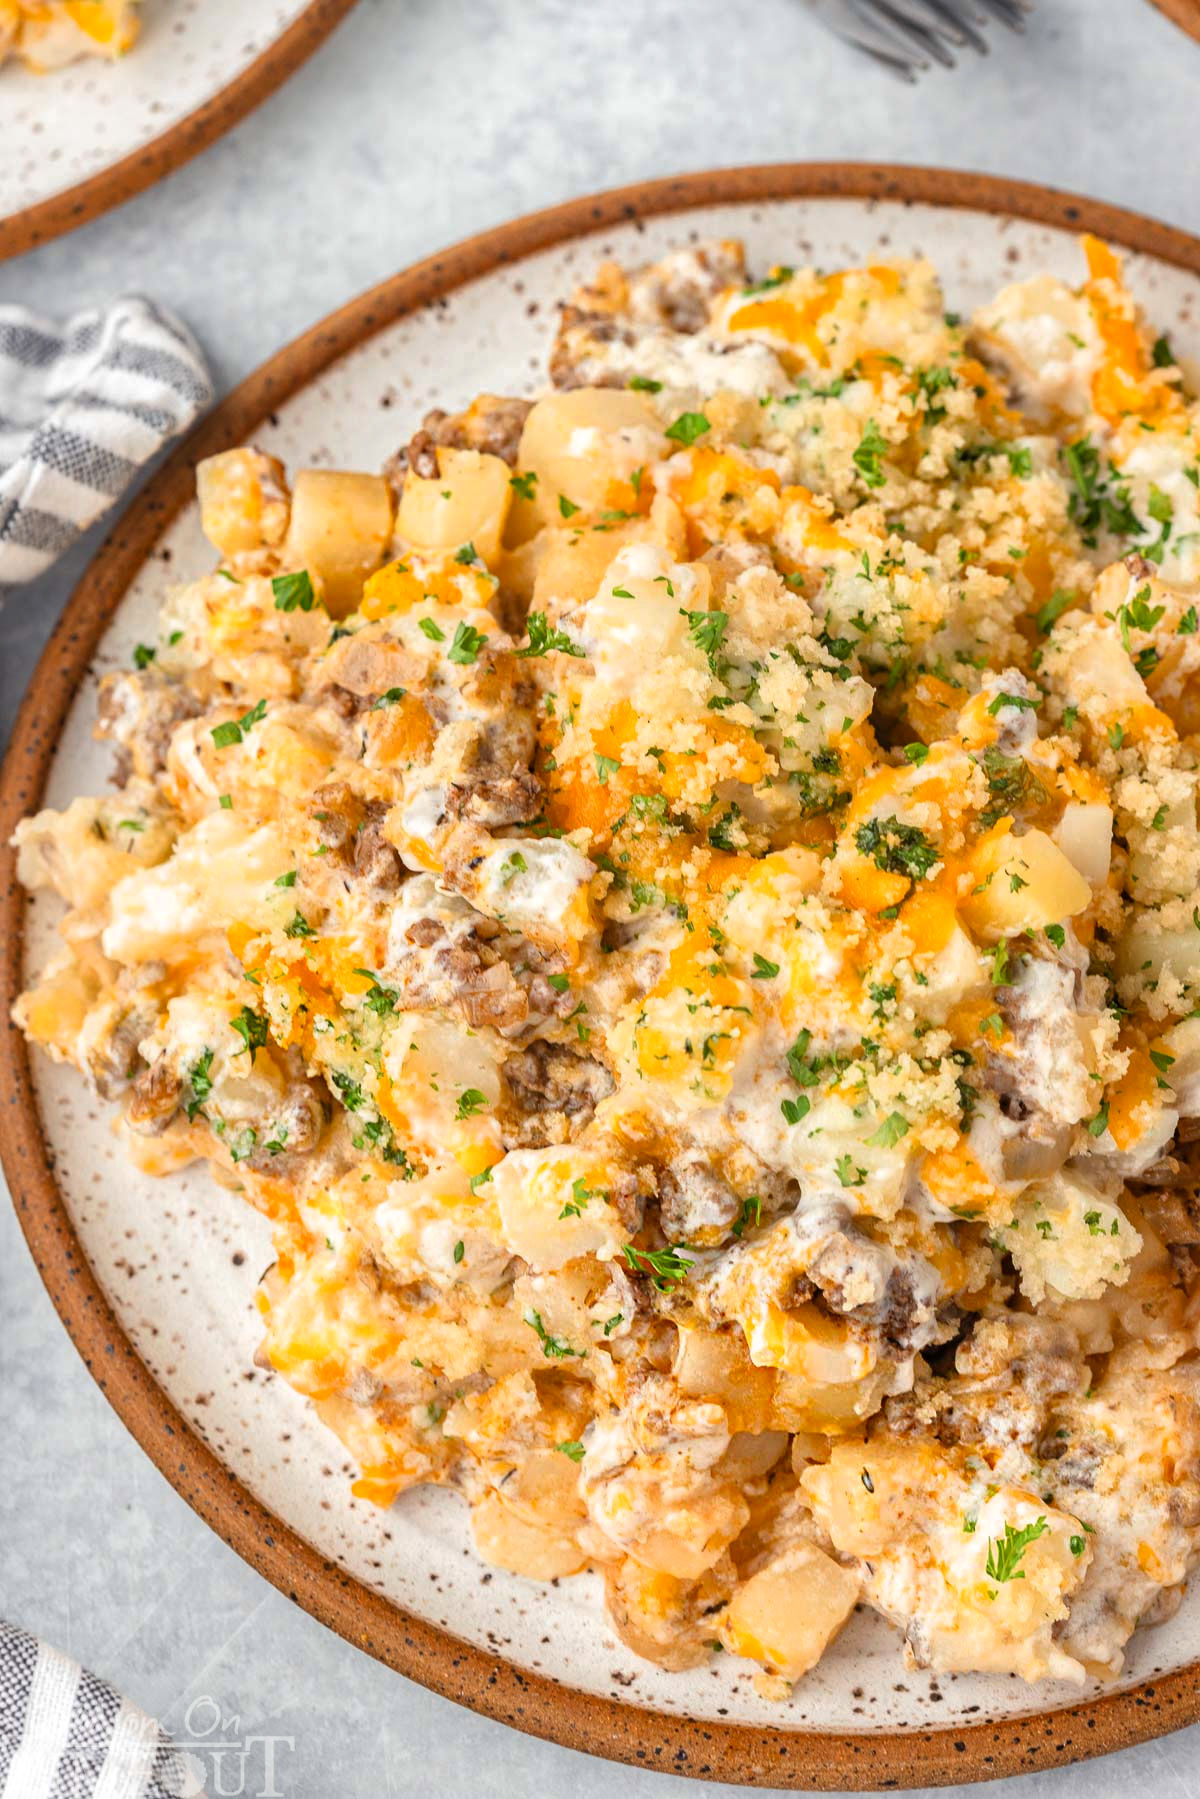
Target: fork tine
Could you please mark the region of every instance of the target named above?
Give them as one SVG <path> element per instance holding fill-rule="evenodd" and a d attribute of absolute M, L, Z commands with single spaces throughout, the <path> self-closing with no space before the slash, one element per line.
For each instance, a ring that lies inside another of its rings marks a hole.
<path fill-rule="evenodd" d="M 1030 9 L 1029 0 L 977 0 L 977 4 L 981 4 L 1003 23 L 1016 32 L 1023 32 L 1026 22 Z"/>
<path fill-rule="evenodd" d="M 806 0 L 810 10 L 835 34 L 866 53 L 891 72 L 910 83 L 934 62 L 950 68 L 957 66 L 949 47 L 973 49 L 986 56 L 990 44 L 981 27 L 988 21 L 999 21 L 1015 31 L 1021 31 L 1034 0 Z"/>
<path fill-rule="evenodd" d="M 885 28 L 872 0 L 827 0 L 808 0 L 809 8 L 825 28 L 868 55 L 898 77 L 909 83 L 915 82 L 918 70 L 929 66 L 925 54 L 901 43 L 893 30 Z"/>
<path fill-rule="evenodd" d="M 983 23 L 990 19 L 998 20 L 1015 30 L 1021 30 L 1030 8 L 1029 0 L 938 0 L 939 4 L 954 12 L 956 18 L 965 23 L 964 16 L 979 23 Z"/>
<path fill-rule="evenodd" d="M 894 45 L 915 69 L 928 69 L 934 61 L 953 67 L 953 59 L 940 39 L 910 19 L 906 19 L 888 0 L 849 0 L 850 8 L 857 18 L 862 18 L 891 37 Z"/>
<path fill-rule="evenodd" d="M 970 14 L 970 10 L 958 0 L 927 0 L 927 4 L 939 15 L 941 22 L 939 28 L 947 35 L 953 34 L 953 41 L 964 45 L 968 45 L 982 55 L 988 55 L 988 41 Z"/>
<path fill-rule="evenodd" d="M 891 11 L 901 16 L 908 23 L 931 35 L 942 35 L 958 46 L 969 42 L 969 33 L 958 20 L 950 15 L 934 0 L 885 0 Z"/>

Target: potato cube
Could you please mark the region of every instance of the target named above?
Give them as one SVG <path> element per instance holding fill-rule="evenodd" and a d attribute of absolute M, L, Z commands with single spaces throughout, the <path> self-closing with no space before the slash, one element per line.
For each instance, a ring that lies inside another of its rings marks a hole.
<path fill-rule="evenodd" d="M 578 1572 L 584 1565 L 586 1558 L 571 1535 L 556 1533 L 548 1521 L 535 1524 L 513 1512 L 495 1492 L 488 1492 L 472 1509 L 472 1526 L 476 1547 L 485 1561 L 514 1573 L 538 1580 L 552 1580 Z"/>
<path fill-rule="evenodd" d="M 731 1652 L 759 1662 L 793 1682 L 813 1668 L 853 1611 L 859 1595 L 860 1579 L 812 1544 L 802 1541 L 755 1574 L 733 1596 L 722 1621 L 721 1639 Z"/>
<path fill-rule="evenodd" d="M 296 475 L 290 527 L 284 551 L 289 567 L 308 570 L 319 582 L 326 607 L 334 618 L 343 617 L 359 604 L 365 579 L 381 566 L 391 539 L 393 515 L 391 491 L 384 478 L 364 473 L 326 470 L 302 470 Z"/>
<path fill-rule="evenodd" d="M 983 840 L 973 858 L 974 889 L 960 904 L 969 925 L 977 935 L 997 937 L 1016 934 L 1026 929 L 1039 930 L 1084 911 L 1092 898 L 1090 886 L 1065 853 L 1047 834 L 1035 828 L 1020 836 L 1010 834 Z"/>
<path fill-rule="evenodd" d="M 498 456 L 469 450 L 442 447 L 437 450 L 438 476 L 426 479 L 410 471 L 405 478 L 397 520 L 398 536 L 418 549 L 455 551 L 469 542 L 489 566 L 496 560 L 512 495 L 509 466 Z"/>
<path fill-rule="evenodd" d="M 582 388 L 552 393 L 536 403 L 525 421 L 518 454 L 519 469 L 536 476 L 534 498 L 520 500 L 514 510 L 512 540 L 517 543 L 532 535 L 542 523 L 561 522 L 560 495 L 573 506 L 592 512 L 614 504 L 613 484 L 623 490 L 633 469 L 657 458 L 667 446 L 654 409 L 644 395 L 622 388 Z"/>
<path fill-rule="evenodd" d="M 201 510 L 201 524 L 206 537 L 224 557 L 280 545 L 287 533 L 289 521 L 289 496 L 283 463 L 248 445 L 224 452 L 199 462 L 196 470 L 197 492 Z"/>

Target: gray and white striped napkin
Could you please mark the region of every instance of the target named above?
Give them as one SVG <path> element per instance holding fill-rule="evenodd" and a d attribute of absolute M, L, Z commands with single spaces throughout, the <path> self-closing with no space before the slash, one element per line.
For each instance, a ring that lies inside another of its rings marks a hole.
<path fill-rule="evenodd" d="M 68 1657 L 16 1627 L 0 1621 L 0 1799 L 205 1799 L 205 1776 L 197 1759 L 175 1749 L 157 1724 L 108 1685 Z"/>
<path fill-rule="evenodd" d="M 124 295 L 105 308 L 81 311 L 62 323 L 48 320 L 17 306 L 0 306 L 0 595 L 42 574 L 83 532 L 113 506 L 137 474 L 170 439 L 186 429 L 213 398 L 212 383 L 199 345 L 181 322 L 142 296 Z"/>

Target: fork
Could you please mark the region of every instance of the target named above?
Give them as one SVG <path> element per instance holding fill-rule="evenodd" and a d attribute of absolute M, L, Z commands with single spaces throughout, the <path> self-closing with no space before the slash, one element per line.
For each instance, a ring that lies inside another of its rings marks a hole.
<path fill-rule="evenodd" d="M 935 61 L 953 69 L 956 50 L 973 49 L 986 56 L 989 44 L 981 27 L 989 20 L 998 21 L 1020 33 L 1033 0 L 806 0 L 810 8 L 825 26 L 910 83 Z"/>

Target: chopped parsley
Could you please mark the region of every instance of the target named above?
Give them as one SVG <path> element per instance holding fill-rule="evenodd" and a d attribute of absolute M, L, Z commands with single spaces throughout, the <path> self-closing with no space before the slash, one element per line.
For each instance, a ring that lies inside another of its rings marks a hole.
<path fill-rule="evenodd" d="M 187 1080 L 193 1097 L 184 1105 L 188 1121 L 193 1121 L 212 1091 L 211 1069 L 214 1055 L 212 1048 L 206 1048 L 188 1071 Z"/>
<path fill-rule="evenodd" d="M 447 654 L 450 662 L 467 666 L 476 662 L 477 656 L 487 641 L 487 635 L 465 621 L 460 621 Z"/>
<path fill-rule="evenodd" d="M 575 1349 L 561 1336 L 553 1335 L 547 1331 L 539 1312 L 531 1308 L 523 1314 L 523 1321 L 536 1332 L 542 1349 L 543 1356 L 548 1359 L 585 1358 L 588 1351 Z"/>
<path fill-rule="evenodd" d="M 667 1291 L 685 1280 L 694 1263 L 684 1252 L 689 1246 L 679 1245 L 652 1251 L 643 1250 L 628 1242 L 623 1247 L 623 1254 L 633 1272 L 650 1275 L 658 1291 Z"/>
<path fill-rule="evenodd" d="M 253 727 L 265 717 L 267 701 L 262 698 L 236 721 L 226 721 L 211 729 L 211 736 L 217 748 L 225 748 L 241 742 Z"/>
<path fill-rule="evenodd" d="M 273 577 L 271 583 L 275 608 L 286 613 L 298 609 L 307 613 L 313 609 L 316 598 L 308 570 L 302 570 L 294 573 Z"/>
<path fill-rule="evenodd" d="M 992 699 L 987 708 L 988 715 L 995 717 L 1003 709 L 1008 708 L 1034 711 L 1038 710 L 1038 701 L 1007 692 L 1001 692 Z"/>
<path fill-rule="evenodd" d="M 1105 473 L 1100 452 L 1084 437 L 1060 451 L 1072 486 L 1069 504 L 1069 515 L 1079 528 L 1085 545 L 1096 548 L 1098 532 L 1102 526 L 1115 535 L 1132 536 L 1141 534 L 1144 526 L 1133 512 L 1128 488 L 1118 483 L 1111 463 Z"/>
<path fill-rule="evenodd" d="M 262 1015 L 253 1011 L 249 1007 L 243 1006 L 238 1014 L 230 1021 L 233 1029 L 243 1040 L 243 1050 L 237 1053 L 250 1053 L 252 1060 L 255 1050 L 267 1045 L 269 1034 L 268 1020 Z"/>
<path fill-rule="evenodd" d="M 689 447 L 711 429 L 710 422 L 702 412 L 694 411 L 685 411 L 665 431 L 666 438 Z"/>
<path fill-rule="evenodd" d="M 1035 623 L 1040 633 L 1045 634 L 1062 615 L 1074 602 L 1076 595 L 1071 591 L 1059 589 L 1054 592 L 1049 600 L 1045 602 L 1035 615 Z"/>
<path fill-rule="evenodd" d="M 707 658 L 711 669 L 718 673 L 718 657 L 729 622 L 729 615 L 723 611 L 688 611 L 686 615 L 692 640 Z"/>
<path fill-rule="evenodd" d="M 887 440 L 882 435 L 875 420 L 871 419 L 867 424 L 857 448 L 853 453 L 852 460 L 865 486 L 876 490 L 885 484 L 886 476 L 882 463 L 889 447 Z"/>
<path fill-rule="evenodd" d="M 1039 1516 L 1034 1523 L 1018 1529 L 1006 1522 L 1002 1538 L 989 1539 L 985 1571 L 988 1577 L 1000 1583 L 1026 1578 L 1019 1565 L 1028 1546 L 1046 1533 L 1048 1526 L 1045 1516 Z"/>
<path fill-rule="evenodd" d="M 746 1229 L 752 1226 L 756 1227 L 761 1224 L 762 1204 L 761 1198 L 756 1195 L 743 1199 L 738 1217 L 731 1227 L 732 1235 L 739 1240 Z"/>
<path fill-rule="evenodd" d="M 883 871 L 901 874 L 914 881 L 924 878 L 939 860 L 939 852 L 918 827 L 902 823 L 894 815 L 886 819 L 871 819 L 857 829 L 855 836 L 855 846 L 861 855 L 870 859 Z"/>
<path fill-rule="evenodd" d="M 866 1140 L 870 1144 L 885 1148 L 893 1147 L 908 1134 L 910 1127 L 909 1121 L 900 1113 L 893 1111 L 885 1120 L 876 1133 Z"/>
<path fill-rule="evenodd" d="M 526 620 L 527 644 L 516 651 L 517 658 L 528 658 L 544 656 L 551 651 L 560 651 L 573 657 L 582 658 L 586 653 L 564 631 L 551 627 L 545 612 L 531 612 Z"/>

